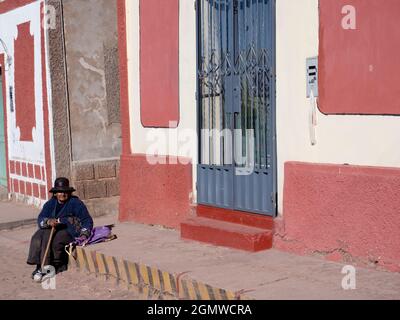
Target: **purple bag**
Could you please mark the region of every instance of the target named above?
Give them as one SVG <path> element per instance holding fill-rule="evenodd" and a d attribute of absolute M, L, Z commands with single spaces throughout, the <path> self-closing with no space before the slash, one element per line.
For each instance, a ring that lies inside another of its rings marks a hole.
<path fill-rule="evenodd" d="M 117 238 L 116 235 L 112 234 L 112 229 L 115 225 L 105 225 L 107 226 L 94 227 L 92 230 L 90 237 L 87 240 L 85 237 L 81 237 L 75 238 L 75 240 L 72 244 L 76 246 L 83 246 L 104 242 L 109 241 Z"/>

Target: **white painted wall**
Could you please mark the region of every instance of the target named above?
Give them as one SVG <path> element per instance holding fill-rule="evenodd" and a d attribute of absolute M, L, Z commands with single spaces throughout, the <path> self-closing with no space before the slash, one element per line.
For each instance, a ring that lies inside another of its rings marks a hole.
<path fill-rule="evenodd" d="M 372 166 L 400 167 L 400 117 L 386 116 L 326 116 L 318 111 L 317 118 L 316 134 L 317 144 L 311 147 L 309 136 L 309 115 L 310 103 L 306 96 L 305 63 L 306 58 L 318 55 L 318 30 L 319 26 L 318 13 L 318 0 L 277 0 L 277 126 L 279 207 L 281 212 L 283 196 L 283 170 L 285 161 L 302 161 L 316 163 L 345 164 Z"/>
<path fill-rule="evenodd" d="M 140 44 L 139 0 L 126 0 L 128 70 L 130 123 L 131 133 L 131 148 L 135 154 L 147 154 L 154 150 L 154 141 L 160 142 L 157 146 L 158 154 L 182 157 L 189 157 L 193 159 L 193 190 L 195 190 L 197 155 L 196 118 L 196 102 L 195 98 L 196 84 L 196 42 L 195 13 L 193 1 L 189 0 L 181 0 L 179 6 L 179 96 L 180 120 L 177 129 L 167 129 L 161 128 L 157 129 L 147 128 L 143 127 L 140 120 L 140 76 L 139 71 L 140 59 L 139 42 Z M 157 84 L 156 79 L 154 84 L 156 89 Z"/>
<path fill-rule="evenodd" d="M 10 99 L 7 88 L 6 96 L 7 116 L 8 150 L 9 160 L 21 161 L 38 165 L 45 166 L 44 126 L 43 119 L 42 72 L 41 49 L 41 34 L 40 11 L 40 5 L 42 1 L 38 1 L 7 12 L 0 15 L 0 38 L 4 41 L 13 60 L 13 63 L 10 68 L 6 67 L 5 77 L 7 86 L 13 86 L 15 91 L 14 65 L 14 42 L 18 36 L 17 25 L 30 21 L 30 32 L 34 37 L 34 51 L 35 109 L 36 125 L 32 132 L 33 142 L 19 141 L 20 135 L 20 129 L 16 125 L 16 113 L 10 111 Z M 22 176 L 10 175 L 10 178 L 14 178 L 28 182 L 32 182 L 43 184 L 47 177 L 42 177 L 42 180 L 23 178 Z M 27 201 L 39 206 L 43 204 L 41 200 L 33 198 Z M 15 92 L 14 93 L 14 109 L 19 107 L 15 103 Z M 4 49 L 0 45 L 0 53 L 4 53 Z M 49 103 L 49 114 L 52 114 L 51 110 L 51 106 Z"/>
<path fill-rule="evenodd" d="M 44 139 L 42 85 L 41 59 L 40 10 L 40 2 L 34 2 L 34 3 L 12 11 L 5 13 L 0 16 L 0 36 L 6 44 L 14 63 L 14 42 L 18 36 L 17 25 L 30 21 L 30 31 L 34 38 L 35 86 L 36 126 L 33 130 L 33 143 L 29 142 L 19 141 L 20 133 L 20 129 L 16 125 L 16 112 L 10 112 L 10 100 L 7 93 L 7 108 L 8 130 L 9 159 L 27 161 L 28 159 L 38 164 L 44 164 Z M 10 69 L 5 73 L 7 85 L 12 85 L 15 90 L 14 73 L 14 68 L 15 64 L 13 63 Z M 19 107 L 15 105 L 14 100 L 15 109 Z"/>
<path fill-rule="evenodd" d="M 277 0 L 276 12 L 277 52 L 277 147 L 278 169 L 278 208 L 282 214 L 284 171 L 284 163 L 288 161 L 300 161 L 316 163 L 348 164 L 374 166 L 400 167 L 400 117 L 382 116 L 326 116 L 317 111 L 316 146 L 311 146 L 309 134 L 309 119 L 310 101 L 306 97 L 306 82 L 305 69 L 306 57 L 318 56 L 318 0 Z M 160 132 L 171 132 L 186 128 L 196 128 L 196 102 L 194 97 L 196 76 L 196 50 L 195 13 L 192 0 L 180 0 L 180 108 L 181 120 L 178 130 L 156 129 Z M 139 44 L 139 0 L 127 0 L 127 29 L 131 137 L 133 153 L 145 153 L 149 143 L 144 140 L 150 129 L 143 128 L 140 123 Z M 164 154 L 183 155 L 178 152 L 168 151 L 165 145 Z M 193 145 L 197 151 L 197 142 L 193 140 Z M 196 178 L 194 165 L 194 177 L 193 186 Z M 193 159 L 196 163 L 197 156 Z"/>

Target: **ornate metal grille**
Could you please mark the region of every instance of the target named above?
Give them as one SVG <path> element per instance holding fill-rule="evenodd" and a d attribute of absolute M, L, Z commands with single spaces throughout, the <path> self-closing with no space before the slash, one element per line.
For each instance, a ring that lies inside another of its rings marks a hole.
<path fill-rule="evenodd" d="M 274 98 L 274 28 L 275 4 L 273 0 L 198 0 L 198 69 L 200 121 L 201 132 L 199 177 L 200 189 L 198 194 L 199 202 L 201 203 L 265 213 L 272 208 L 267 208 L 264 190 L 257 190 L 265 187 L 269 182 L 268 192 L 273 189 L 273 175 L 271 171 L 274 148 L 273 138 Z M 259 194 L 259 199 L 254 199 L 258 204 L 254 206 L 246 199 L 238 200 L 245 190 L 242 185 L 251 185 Z"/>

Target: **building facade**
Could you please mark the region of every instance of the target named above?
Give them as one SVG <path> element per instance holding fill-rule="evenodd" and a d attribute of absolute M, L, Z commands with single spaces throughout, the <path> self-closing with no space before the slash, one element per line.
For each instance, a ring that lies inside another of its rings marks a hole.
<path fill-rule="evenodd" d="M 0 146 L 1 185 L 9 197 L 40 207 L 50 196 L 48 192 L 57 176 L 65 176 L 70 178 L 79 195 L 87 204 L 94 215 L 117 212 L 119 197 L 119 159 L 121 152 L 121 132 L 119 108 L 119 94 L 117 8 L 116 1 L 94 0 L 89 1 L 75 0 L 58 1 L 28 0 L 13 1 L 5 0 L 0 2 L 0 62 L 2 72 Z"/>
<path fill-rule="evenodd" d="M 54 171 L 53 161 L 54 149 L 50 139 L 50 131 L 49 92 L 48 88 L 49 72 L 46 65 L 45 33 L 41 26 L 43 22 L 42 3 L 30 1 L 1 1 L 0 6 L 1 41 L 0 50 L 0 61 L 2 72 L 2 110 L 4 146 L 1 155 L 2 171 L 2 186 L 8 188 L 8 191 L 20 199 L 28 195 L 30 203 L 40 205 L 47 199 L 47 195 Z"/>
<path fill-rule="evenodd" d="M 400 272 L 400 196 L 400 154 L 398 150 L 400 122 L 399 60 L 400 50 L 398 21 L 400 6 L 397 0 L 318 0 L 36 0 L 2 0 L 0 4 L 0 187 L 8 196 L 40 207 L 49 198 L 48 192 L 56 175 L 69 177 L 94 214 L 118 212 L 120 221 L 133 221 L 179 229 L 183 239 L 190 239 L 252 251 L 273 248 Z"/>
<path fill-rule="evenodd" d="M 118 5 L 121 90 L 122 140 L 120 221 L 130 220 L 180 229 L 182 237 L 255 251 L 273 247 L 302 254 L 322 256 L 330 260 L 352 262 L 400 271 L 399 163 L 399 90 L 397 85 L 398 71 L 399 30 L 396 26 L 400 7 L 397 1 L 357 0 L 348 1 L 288 0 L 164 0 L 119 0 Z"/>

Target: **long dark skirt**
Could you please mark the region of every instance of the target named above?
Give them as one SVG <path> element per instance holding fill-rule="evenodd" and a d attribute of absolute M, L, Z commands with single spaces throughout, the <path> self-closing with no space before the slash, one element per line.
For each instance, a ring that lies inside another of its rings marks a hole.
<path fill-rule="evenodd" d="M 68 256 L 65 250 L 65 246 L 72 242 L 73 239 L 66 229 L 59 229 L 54 232 L 52 241 L 45 261 L 45 265 L 52 265 L 56 267 L 64 266 L 68 264 Z M 40 229 L 32 236 L 27 263 L 31 265 L 40 265 L 43 259 L 50 235 L 51 229 Z"/>

